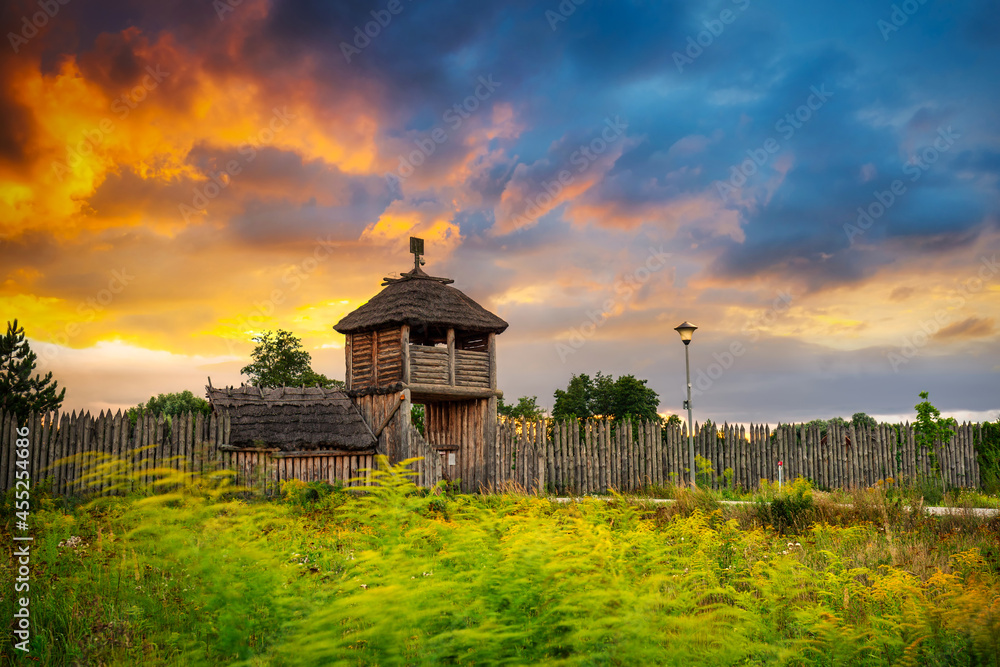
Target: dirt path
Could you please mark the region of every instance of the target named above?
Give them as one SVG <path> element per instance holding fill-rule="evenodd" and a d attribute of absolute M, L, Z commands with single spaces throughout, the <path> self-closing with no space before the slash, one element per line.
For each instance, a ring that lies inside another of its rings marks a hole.
<path fill-rule="evenodd" d="M 972 508 L 927 506 L 923 509 L 929 514 L 938 516 L 955 515 L 969 515 L 987 517 L 1000 515 L 1000 509 L 994 508 Z M 676 502 L 672 499 L 644 498 L 629 498 L 634 502 L 643 502 L 656 504 Z M 734 505 L 740 505 L 753 504 L 753 501 L 735 501 L 719 500 L 719 504 Z M 582 498 L 556 497 L 551 499 L 554 502 L 565 503 L 582 500 Z M 608 497 L 599 497 L 605 500 L 612 500 Z"/>

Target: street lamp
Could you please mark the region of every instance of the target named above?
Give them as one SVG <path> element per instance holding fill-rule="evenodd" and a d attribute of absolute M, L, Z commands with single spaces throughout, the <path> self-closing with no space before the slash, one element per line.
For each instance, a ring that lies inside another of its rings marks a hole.
<path fill-rule="evenodd" d="M 686 321 L 674 329 L 679 333 L 685 346 L 685 352 L 687 383 L 687 400 L 683 403 L 688 412 L 688 433 L 691 479 L 691 484 L 692 488 L 696 488 L 696 476 L 695 457 L 693 441 L 692 404 L 691 403 L 691 382 L 690 378 L 689 345 L 692 339 L 693 333 L 698 327 Z"/>

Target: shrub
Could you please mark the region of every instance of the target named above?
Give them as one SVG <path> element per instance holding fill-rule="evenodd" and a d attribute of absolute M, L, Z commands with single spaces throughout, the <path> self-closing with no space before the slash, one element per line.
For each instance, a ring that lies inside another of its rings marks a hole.
<path fill-rule="evenodd" d="M 297 479 L 287 480 L 281 482 L 281 492 L 283 497 L 290 503 L 295 505 L 306 506 L 313 504 L 329 496 L 336 488 L 325 481 L 313 481 L 307 483 Z"/>
<path fill-rule="evenodd" d="M 772 525 L 775 530 L 783 534 L 791 530 L 804 530 L 812 521 L 815 507 L 810 484 L 804 478 L 797 478 L 770 501 L 759 500 L 757 504 L 757 513 L 762 523 Z"/>

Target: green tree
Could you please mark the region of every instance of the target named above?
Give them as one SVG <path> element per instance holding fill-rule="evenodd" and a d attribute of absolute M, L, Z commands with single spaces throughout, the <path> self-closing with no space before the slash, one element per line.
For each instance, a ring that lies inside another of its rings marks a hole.
<path fill-rule="evenodd" d="M 146 402 L 129 409 L 127 414 L 133 426 L 137 421 L 139 414 L 143 412 L 149 412 L 153 414 L 162 414 L 168 417 L 189 412 L 194 413 L 200 413 L 206 416 L 210 415 L 211 411 L 210 403 L 206 400 L 196 396 L 189 390 L 164 394 L 160 392 L 156 397 L 152 397 Z"/>
<path fill-rule="evenodd" d="M 655 421 L 659 420 L 657 409 L 659 402 L 658 393 L 646 386 L 647 380 L 640 380 L 629 374 L 618 378 L 598 372 L 592 380 L 587 374 L 572 375 L 566 390 L 558 390 L 554 392 L 555 402 L 552 413 L 553 419 L 588 418 L 595 415 L 620 420 L 625 418 Z"/>
<path fill-rule="evenodd" d="M 827 423 L 827 426 L 838 426 L 844 428 L 849 427 L 850 422 L 839 416 L 831 418 Z"/>
<path fill-rule="evenodd" d="M 23 327 L 19 327 L 16 318 L 12 323 L 8 320 L 6 333 L 0 340 L 0 411 L 12 412 L 17 415 L 19 421 L 26 419 L 31 412 L 37 413 L 57 410 L 61 407 L 65 394 L 65 387 L 60 391 L 50 372 L 43 377 L 38 374 L 31 376 L 36 367 L 37 355 L 32 351 L 26 339 Z"/>
<path fill-rule="evenodd" d="M 421 435 L 425 435 L 425 406 L 422 404 L 411 404 L 411 424 L 419 431 Z"/>
<path fill-rule="evenodd" d="M 612 416 L 616 419 L 628 418 L 646 421 L 659 421 L 657 410 L 659 403 L 658 394 L 652 389 L 646 386 L 647 380 L 639 380 L 630 374 L 619 377 L 614 383 L 614 396 Z"/>
<path fill-rule="evenodd" d="M 553 419 L 562 420 L 576 418 L 586 419 L 593 415 L 590 407 L 593 390 L 593 383 L 589 375 L 585 374 L 578 375 L 574 374 L 571 378 L 565 390 L 555 390 L 554 395 L 555 400 L 552 412 Z"/>
<path fill-rule="evenodd" d="M 863 412 L 857 412 L 852 417 L 850 422 L 855 428 L 859 428 L 863 426 L 866 426 L 870 428 L 874 428 L 878 425 L 877 420 Z"/>
<path fill-rule="evenodd" d="M 518 419 L 535 420 L 543 417 L 543 409 L 537 405 L 537 396 L 528 397 L 523 396 L 518 399 L 517 404 L 509 405 L 505 404 L 502 397 L 498 401 L 498 414 L 510 418 Z"/>
<path fill-rule="evenodd" d="M 927 452 L 932 469 L 937 477 L 942 478 L 938 459 L 937 442 L 946 443 L 954 433 L 952 429 L 958 425 L 953 418 L 942 418 L 938 409 L 928 401 L 929 394 L 926 390 L 918 393 L 922 401 L 915 406 L 917 413 L 917 418 L 913 425 L 915 440 L 918 452 Z"/>
<path fill-rule="evenodd" d="M 344 383 L 315 372 L 311 367 L 311 356 L 302 346 L 301 340 L 288 331 L 280 329 L 275 332 L 268 331 L 253 337 L 252 341 L 258 344 L 252 353 L 252 363 L 242 368 L 241 373 L 250 377 L 251 384 L 258 387 L 309 386 L 332 387 L 344 387 Z"/>
<path fill-rule="evenodd" d="M 683 422 L 680 416 L 676 414 L 671 414 L 665 421 L 665 426 L 682 426 Z"/>

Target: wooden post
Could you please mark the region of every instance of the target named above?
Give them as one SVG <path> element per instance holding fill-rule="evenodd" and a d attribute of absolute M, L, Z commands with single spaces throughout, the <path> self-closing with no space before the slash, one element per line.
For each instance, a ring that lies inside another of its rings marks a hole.
<path fill-rule="evenodd" d="M 496 334 L 493 332 L 489 332 L 487 339 L 487 349 L 489 360 L 489 376 L 490 388 L 495 389 L 497 388 L 497 374 L 496 351 Z"/>
<path fill-rule="evenodd" d="M 410 383 L 410 360 L 409 337 L 410 330 L 409 325 L 405 324 L 401 326 L 401 335 L 402 371 L 402 381 L 405 385 Z"/>
<path fill-rule="evenodd" d="M 447 331 L 448 372 L 448 386 L 455 386 L 455 336 L 454 329 L 449 327 Z"/>
<path fill-rule="evenodd" d="M 345 381 L 346 389 L 349 390 L 352 388 L 353 376 L 353 361 L 352 344 L 353 334 L 349 333 L 345 335 Z"/>

